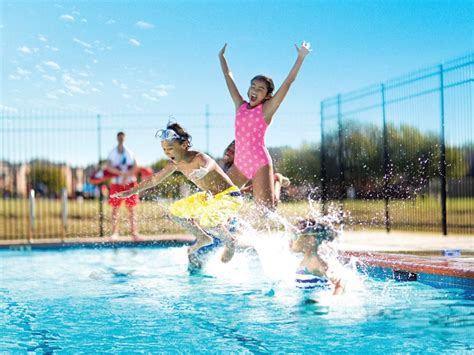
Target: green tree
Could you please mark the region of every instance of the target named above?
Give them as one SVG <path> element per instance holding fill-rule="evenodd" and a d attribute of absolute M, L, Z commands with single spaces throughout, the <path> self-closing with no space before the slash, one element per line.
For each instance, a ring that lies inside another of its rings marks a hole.
<path fill-rule="evenodd" d="M 32 187 L 39 192 L 46 195 L 54 194 L 58 196 L 62 188 L 66 187 L 66 179 L 64 175 L 63 170 L 61 166 L 44 164 L 35 164 L 31 166 L 29 177 L 29 182 Z"/>

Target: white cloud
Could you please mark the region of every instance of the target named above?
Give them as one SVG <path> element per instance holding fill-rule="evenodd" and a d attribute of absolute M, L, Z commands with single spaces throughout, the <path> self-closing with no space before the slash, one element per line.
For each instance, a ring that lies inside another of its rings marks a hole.
<path fill-rule="evenodd" d="M 155 27 L 154 25 L 143 21 L 138 21 L 135 25 L 140 28 L 145 29 L 151 29 Z"/>
<path fill-rule="evenodd" d="M 18 112 L 18 109 L 13 107 L 8 106 L 0 104 L 0 111 L 5 112 L 15 113 Z"/>
<path fill-rule="evenodd" d="M 97 59 L 93 59 L 93 63 L 96 64 L 99 62 Z"/>
<path fill-rule="evenodd" d="M 111 19 L 106 22 L 107 25 L 115 24 L 117 22 L 115 20 Z"/>
<path fill-rule="evenodd" d="M 87 23 L 88 21 L 88 20 L 84 18 L 82 19 L 81 20 L 82 23 Z"/>
<path fill-rule="evenodd" d="M 174 85 L 168 85 L 160 84 L 162 85 L 158 85 L 151 89 L 147 92 L 142 94 L 142 98 L 143 97 L 151 101 L 157 102 L 160 98 L 168 95 L 170 90 L 174 89 Z"/>
<path fill-rule="evenodd" d="M 4 25 L 0 25 L 0 29 L 3 29 L 4 27 Z"/>
<path fill-rule="evenodd" d="M 60 16 L 60 19 L 66 22 L 73 22 L 75 20 L 73 16 L 65 14 Z"/>
<path fill-rule="evenodd" d="M 17 74 L 24 77 L 28 77 L 29 74 L 31 74 L 31 72 L 24 69 L 20 67 L 17 67 Z"/>
<path fill-rule="evenodd" d="M 74 38 L 73 41 L 74 42 L 79 44 L 87 48 L 91 48 L 92 46 L 88 43 L 83 41 L 76 38 Z"/>
<path fill-rule="evenodd" d="M 78 80 L 74 78 L 69 74 L 63 74 L 62 79 L 63 79 L 63 83 L 66 88 L 71 94 L 75 93 L 79 93 L 84 94 L 86 93 L 83 89 L 82 87 L 85 86 L 86 82 L 82 80 Z"/>
<path fill-rule="evenodd" d="M 89 54 L 94 55 L 96 54 L 92 51 L 88 49 L 86 49 L 83 51 Z"/>
<path fill-rule="evenodd" d="M 52 61 L 47 61 L 42 63 L 44 64 L 44 65 L 52 69 L 56 70 L 60 70 L 61 68 L 58 64 Z"/>
<path fill-rule="evenodd" d="M 56 82 L 57 80 L 58 79 L 54 76 L 46 75 L 42 75 L 43 78 L 47 80 L 52 82 Z"/>
<path fill-rule="evenodd" d="M 47 98 L 56 100 L 57 98 L 58 100 L 58 95 L 57 97 L 54 93 L 47 93 L 46 96 Z"/>
<path fill-rule="evenodd" d="M 113 79 L 112 82 L 116 87 L 118 87 L 123 90 L 128 90 L 128 88 L 126 84 L 122 83 L 115 79 Z"/>
<path fill-rule="evenodd" d="M 140 46 L 140 42 L 138 40 L 131 38 L 133 39 L 129 39 L 129 43 L 134 46 L 138 46 L 136 47 Z"/>
<path fill-rule="evenodd" d="M 128 94 L 124 93 L 123 92 L 122 97 L 126 99 L 130 99 L 132 97 Z"/>
<path fill-rule="evenodd" d="M 69 96 L 74 96 L 69 92 L 67 92 L 63 89 L 59 89 L 57 92 L 61 94 Z"/>
<path fill-rule="evenodd" d="M 146 93 L 144 93 L 143 92 L 142 97 L 151 101 L 157 102 L 158 100 L 157 98 L 150 95 Z"/>
<path fill-rule="evenodd" d="M 32 54 L 33 52 L 29 47 L 25 46 L 22 46 L 18 48 L 18 52 L 19 51 L 25 54 Z"/>
<path fill-rule="evenodd" d="M 35 64 L 35 68 L 40 72 L 44 73 L 45 72 L 41 65 L 37 64 L 36 66 Z"/>
<path fill-rule="evenodd" d="M 56 47 L 52 47 L 48 45 L 46 45 L 46 48 L 54 52 L 56 52 L 60 50 Z"/>
<path fill-rule="evenodd" d="M 102 92 L 97 88 L 93 87 L 92 89 L 91 87 L 91 92 Z"/>
<path fill-rule="evenodd" d="M 20 80 L 21 78 L 21 76 L 15 75 L 11 74 L 13 75 L 9 75 L 9 78 L 12 80 Z"/>
<path fill-rule="evenodd" d="M 43 35 L 42 34 L 38 34 L 37 38 L 38 38 L 39 41 L 43 42 L 47 42 L 47 38 Z"/>

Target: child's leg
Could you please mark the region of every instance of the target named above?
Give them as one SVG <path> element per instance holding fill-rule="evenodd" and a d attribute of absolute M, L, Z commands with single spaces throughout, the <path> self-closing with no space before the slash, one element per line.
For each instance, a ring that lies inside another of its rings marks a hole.
<path fill-rule="evenodd" d="M 112 237 L 114 237 L 118 236 L 118 228 L 119 212 L 120 206 L 113 206 L 112 209 L 112 215 L 111 219 L 112 229 Z"/>
<path fill-rule="evenodd" d="M 274 185 L 273 168 L 270 164 L 262 167 L 257 171 L 255 176 L 253 180 L 253 194 L 258 208 L 263 212 L 273 211 L 275 209 L 274 194 Z"/>
<path fill-rule="evenodd" d="M 212 244 L 213 240 L 199 225 L 198 223 L 193 220 L 180 218 L 171 215 L 171 219 L 175 222 L 180 225 L 196 237 L 196 243 L 192 245 L 188 248 L 188 254 L 194 253 L 203 247 Z"/>
<path fill-rule="evenodd" d="M 228 231 L 228 229 L 221 225 L 218 226 L 214 228 L 213 228 L 218 234 L 224 242 L 225 244 L 224 251 L 221 257 L 221 261 L 225 263 L 230 261 L 232 258 L 235 252 L 235 244 L 236 240 L 234 236 Z"/>

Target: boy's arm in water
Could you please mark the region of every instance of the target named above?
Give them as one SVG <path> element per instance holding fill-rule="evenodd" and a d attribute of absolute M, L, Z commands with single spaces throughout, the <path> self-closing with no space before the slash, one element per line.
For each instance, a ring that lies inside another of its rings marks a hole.
<path fill-rule="evenodd" d="M 112 197 L 122 198 L 126 198 L 132 196 L 132 195 L 148 189 L 157 185 L 174 173 L 176 170 L 176 166 L 172 163 L 169 162 L 165 167 L 155 174 L 148 178 L 144 180 L 137 186 L 131 189 L 112 195 Z"/>
<path fill-rule="evenodd" d="M 345 289 L 345 285 L 343 280 L 339 278 L 334 278 L 334 277 L 329 279 L 335 285 L 335 289 L 334 290 L 333 295 L 339 295 L 343 294 Z"/>
<path fill-rule="evenodd" d="M 298 54 L 297 59 L 295 63 L 291 69 L 288 75 L 274 96 L 264 103 L 263 112 L 267 123 L 271 122 L 272 117 L 278 108 L 288 92 L 291 85 L 295 80 L 303 62 L 306 56 L 310 51 L 310 46 L 309 42 L 303 42 L 303 44 L 299 47 L 295 44 Z"/>
<path fill-rule="evenodd" d="M 228 89 L 237 110 L 244 101 L 244 100 L 239 92 L 237 87 L 234 81 L 233 76 L 229 68 L 226 60 L 224 55 L 226 50 L 227 42 L 219 53 L 219 57 L 221 66 L 225 79 Z"/>

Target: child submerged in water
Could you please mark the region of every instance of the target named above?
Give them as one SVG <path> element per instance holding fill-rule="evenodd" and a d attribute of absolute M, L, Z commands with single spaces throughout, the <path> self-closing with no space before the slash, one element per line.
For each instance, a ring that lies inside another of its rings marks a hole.
<path fill-rule="evenodd" d="M 296 279 L 297 287 L 304 290 L 328 289 L 332 286 L 334 289 L 333 294 L 338 295 L 342 294 L 345 288 L 344 283 L 329 267 L 319 253 L 319 249 L 324 242 L 332 242 L 338 234 L 335 229 L 328 224 L 324 223 L 319 223 L 311 219 L 299 221 L 297 226 L 297 230 L 292 241 L 290 243 L 290 249 L 295 252 L 305 253 L 296 272 Z"/>
<path fill-rule="evenodd" d="M 161 183 L 178 170 L 203 191 L 194 194 L 172 204 L 169 209 L 173 219 L 196 237 L 196 242 L 188 250 L 188 254 L 192 254 L 205 246 L 212 244 L 213 239 L 206 230 L 211 228 L 223 239 L 225 246 L 221 261 L 226 262 L 231 261 L 235 248 L 235 239 L 224 226 L 229 219 L 237 214 L 243 203 L 241 195 L 239 190 L 213 159 L 206 154 L 190 150 L 191 144 L 191 137 L 178 123 L 171 123 L 164 129 L 157 132 L 156 136 L 160 138 L 163 150 L 169 161 L 165 167 L 151 177 L 143 181 L 135 188 L 116 194 L 116 197 L 125 198 L 155 186 Z"/>

